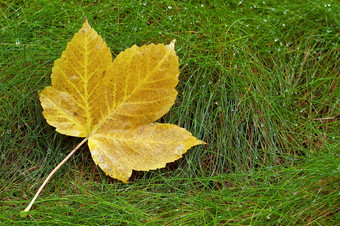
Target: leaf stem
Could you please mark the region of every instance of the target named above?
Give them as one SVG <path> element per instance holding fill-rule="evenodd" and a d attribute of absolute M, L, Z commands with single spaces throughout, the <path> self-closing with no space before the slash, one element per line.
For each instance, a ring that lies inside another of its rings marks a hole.
<path fill-rule="evenodd" d="M 46 184 L 56 171 L 72 156 L 78 148 L 84 144 L 88 139 L 88 137 L 87 137 L 83 140 L 67 155 L 63 161 L 59 163 L 57 167 L 55 167 L 51 173 L 50 173 L 41 186 L 34 197 L 30 203 L 24 211 L 21 212 L 23 213 L 28 212 L 31 208 L 36 199 Z"/>

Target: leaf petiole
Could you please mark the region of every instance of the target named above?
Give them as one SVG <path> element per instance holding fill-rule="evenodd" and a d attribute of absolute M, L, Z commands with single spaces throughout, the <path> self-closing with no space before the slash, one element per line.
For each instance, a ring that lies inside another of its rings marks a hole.
<path fill-rule="evenodd" d="M 46 184 L 56 171 L 72 156 L 80 146 L 82 146 L 88 139 L 88 137 L 87 137 L 81 141 L 65 158 L 62 162 L 59 163 L 57 167 L 55 167 L 51 173 L 50 173 L 41 186 L 32 200 L 25 210 L 24 210 L 20 213 L 26 213 L 30 210 L 36 199 Z"/>

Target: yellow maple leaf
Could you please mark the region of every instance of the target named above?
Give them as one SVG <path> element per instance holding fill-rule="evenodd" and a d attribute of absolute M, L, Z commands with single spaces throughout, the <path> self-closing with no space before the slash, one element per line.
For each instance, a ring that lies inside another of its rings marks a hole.
<path fill-rule="evenodd" d="M 173 42 L 168 45 L 161 44 L 157 45 L 153 44 L 140 47 L 135 45 L 121 53 L 112 61 L 111 53 L 105 42 L 89 24 L 86 20 L 81 29 L 68 44 L 60 59 L 56 60 L 51 76 L 52 86 L 44 88 L 40 94 L 40 100 L 44 110 L 43 114 L 49 124 L 55 127 L 58 132 L 69 136 L 84 137 L 88 139 L 88 143 L 94 162 L 108 175 L 126 183 L 131 175 L 133 169 L 146 171 L 164 167 L 166 163 L 176 161 L 192 146 L 205 143 L 192 136 L 190 132 L 176 125 L 155 123 L 154 122 L 169 111 L 175 100 L 177 93 L 174 87 L 178 84 L 179 66 Z"/>
<path fill-rule="evenodd" d="M 44 88 L 39 94 L 44 116 L 49 124 L 55 127 L 58 132 L 66 135 L 85 138 L 47 177 L 26 209 L 22 212 L 23 216 L 29 211 L 37 197 L 53 174 L 62 166 L 82 144 L 88 141 L 89 148 L 95 163 L 108 175 L 126 183 L 134 170 L 146 171 L 164 167 L 166 163 L 179 159 L 187 150 L 193 146 L 206 143 L 192 136 L 192 134 L 184 129 L 175 125 L 154 123 L 158 119 L 169 111 L 175 100 L 177 93 L 174 87 L 178 84 L 179 66 L 178 60 L 174 48 L 174 41 L 168 45 L 160 44 L 139 47 L 135 45 L 121 53 L 112 61 L 111 53 L 106 44 L 93 28 L 85 21 L 81 29 L 68 44 L 60 59 L 56 60 L 51 75 L 52 85 Z"/>

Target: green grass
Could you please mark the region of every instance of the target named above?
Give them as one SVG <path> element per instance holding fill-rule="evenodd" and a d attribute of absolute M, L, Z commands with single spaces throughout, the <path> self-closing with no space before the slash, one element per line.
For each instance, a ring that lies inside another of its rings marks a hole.
<path fill-rule="evenodd" d="M 340 6 L 338 1 L 295 0 L 289 1 L 187 1 L 75 1 L 71 4 L 64 1 L 33 1 L 0 1 L 0 36 L 0 224 L 132 224 L 176 225 L 181 224 L 253 224 L 257 225 L 292 224 L 334 225 L 340 222 L 339 143 L 339 22 Z M 180 82 L 177 88 L 179 94 L 173 109 L 159 121 L 181 125 L 208 144 L 192 148 L 182 159 L 168 165 L 163 169 L 147 172 L 135 172 L 127 185 L 106 176 L 94 163 L 86 144 L 54 175 L 26 217 L 20 217 L 19 212 L 25 208 L 47 175 L 82 139 L 57 134 L 44 120 L 37 92 L 50 84 L 50 76 L 54 60 L 58 59 L 73 36 L 80 28 L 86 15 L 91 25 L 106 41 L 114 56 L 134 44 L 167 43 L 176 38 L 176 50 L 180 59 Z"/>

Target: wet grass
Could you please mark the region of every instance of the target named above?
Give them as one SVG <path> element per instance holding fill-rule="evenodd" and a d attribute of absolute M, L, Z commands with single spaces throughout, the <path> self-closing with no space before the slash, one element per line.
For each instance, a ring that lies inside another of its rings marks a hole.
<path fill-rule="evenodd" d="M 81 224 L 205 224 L 306 224 L 335 225 L 339 220 L 339 134 L 339 101 L 337 88 L 339 76 L 339 4 L 335 1 L 292 1 L 288 2 L 268 1 L 217 1 L 133 1 L 108 2 L 78 1 L 74 3 L 59 1 L 1 1 L 0 36 L 0 162 L 0 223 Z M 59 135 L 44 121 L 37 92 L 50 84 L 50 76 L 54 60 L 59 58 L 66 45 L 81 26 L 85 15 L 90 24 L 106 41 L 114 56 L 134 44 L 167 43 L 176 38 L 176 50 L 180 59 L 180 82 L 177 88 L 179 93 L 175 106 L 159 121 L 179 124 L 209 144 L 192 148 L 183 158 L 159 170 L 147 172 L 135 172 L 127 185 L 107 177 L 94 163 L 86 146 L 82 147 L 55 175 L 44 190 L 28 216 L 21 218 L 18 213 L 24 209 L 49 172 L 79 143 L 80 139 Z"/>

